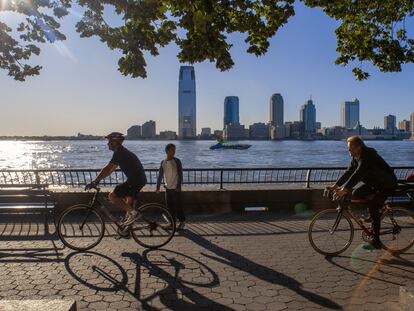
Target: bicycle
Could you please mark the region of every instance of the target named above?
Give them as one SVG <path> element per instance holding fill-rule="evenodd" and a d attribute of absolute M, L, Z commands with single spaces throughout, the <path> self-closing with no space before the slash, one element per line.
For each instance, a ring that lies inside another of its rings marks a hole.
<path fill-rule="evenodd" d="M 361 220 L 356 217 L 352 212 L 352 207 L 357 206 L 367 206 L 369 200 L 360 200 L 340 199 L 336 209 L 326 209 L 316 214 L 309 225 L 308 236 L 311 246 L 319 253 L 326 256 L 335 256 L 345 251 L 351 245 L 354 235 L 354 228 L 352 220 L 362 229 L 362 237 L 364 241 L 369 242 L 373 239 L 373 232 L 371 227 L 366 227 Z M 383 248 L 391 253 L 396 254 L 402 253 L 406 251 L 414 245 L 414 215 L 407 208 L 391 206 L 393 201 L 386 201 L 383 206 L 381 212 L 381 222 L 380 239 Z M 414 204 L 414 185 L 407 183 L 400 183 L 395 193 L 403 193 L 410 204 Z M 330 192 L 328 196 L 332 199 L 332 191 L 327 191 Z"/>
<path fill-rule="evenodd" d="M 117 228 L 116 232 L 120 238 L 129 238 L 131 235 L 135 241 L 140 245 L 146 248 L 153 249 L 159 248 L 167 244 L 173 238 L 175 231 L 175 221 L 169 210 L 160 204 L 154 203 L 145 204 L 137 208 L 138 213 L 135 221 L 132 225 L 125 226 L 99 202 L 98 197 L 100 191 L 100 187 L 94 187 L 95 191 L 93 196 L 89 204 L 79 204 L 71 206 L 64 210 L 58 221 L 58 234 L 63 244 L 72 249 L 79 251 L 85 251 L 94 247 L 100 243 L 105 233 L 105 220 L 101 212 L 111 220 Z M 137 202 L 134 198 L 133 207 L 136 208 Z"/>

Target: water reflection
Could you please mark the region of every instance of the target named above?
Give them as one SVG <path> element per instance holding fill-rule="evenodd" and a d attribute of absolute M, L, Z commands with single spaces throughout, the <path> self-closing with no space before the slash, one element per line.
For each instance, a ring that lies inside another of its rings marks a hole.
<path fill-rule="evenodd" d="M 203 168 L 214 167 L 297 167 L 320 166 L 346 166 L 349 162 L 349 156 L 346 150 L 346 142 L 340 141 L 248 141 L 253 146 L 247 150 L 208 150 L 215 141 L 176 141 L 177 149 L 177 156 L 182 160 L 185 167 Z M 30 142 L 10 141 L 0 141 L 0 168 L 6 169 L 79 168 L 100 168 L 109 161 L 111 154 L 104 141 L 100 141 L 62 141 L 46 142 L 34 141 Z M 374 141 L 366 143 L 376 149 L 392 166 L 414 165 L 414 141 Z M 145 168 L 158 168 L 159 163 L 164 157 L 164 146 L 169 142 L 161 141 L 126 141 L 125 145 L 137 154 L 143 163 Z"/>

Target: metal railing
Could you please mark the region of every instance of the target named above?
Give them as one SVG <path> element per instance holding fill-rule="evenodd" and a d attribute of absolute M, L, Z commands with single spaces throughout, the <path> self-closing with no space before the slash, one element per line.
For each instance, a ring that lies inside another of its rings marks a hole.
<path fill-rule="evenodd" d="M 309 188 L 313 184 L 328 184 L 336 181 L 346 168 L 344 167 L 308 167 L 306 168 L 199 168 L 201 169 L 194 168 L 184 169 L 183 174 L 183 184 L 191 186 L 218 185 L 221 190 L 226 185 L 252 185 L 275 184 L 301 184 Z M 78 188 L 84 186 L 95 178 L 100 170 L 96 169 L 43 169 L 38 170 L 0 170 L 0 185 L 37 184 L 47 184 L 51 186 L 58 187 Z M 117 170 L 110 176 L 102 181 L 100 185 L 107 186 L 113 186 L 123 182 L 127 179 L 122 172 Z M 394 167 L 397 177 L 402 180 L 408 175 L 414 173 L 414 166 L 407 166 L 405 167 Z M 155 185 L 158 174 L 158 169 L 145 169 L 149 185 Z"/>

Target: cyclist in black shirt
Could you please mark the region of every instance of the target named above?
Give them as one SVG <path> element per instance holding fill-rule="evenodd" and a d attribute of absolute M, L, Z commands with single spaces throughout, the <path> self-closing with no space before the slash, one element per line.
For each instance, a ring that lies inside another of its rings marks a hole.
<path fill-rule="evenodd" d="M 140 161 L 137 156 L 122 145 L 125 138 L 122 133 L 113 132 L 104 137 L 108 140 L 108 148 L 113 151 L 113 156 L 109 163 L 103 168 L 94 181 L 86 186 L 86 189 L 90 189 L 98 185 L 101 180 L 109 176 L 119 167 L 126 176 L 127 178 L 126 182 L 116 186 L 114 190 L 109 195 L 110 201 L 122 209 L 126 212 L 123 222 L 124 225 L 128 225 L 134 222 L 137 214 L 137 211 L 133 209 L 132 204 L 134 198 L 137 198 L 138 193 L 145 185 L 147 181 L 144 169 Z"/>
<path fill-rule="evenodd" d="M 349 153 L 352 158 L 350 165 L 343 175 L 338 179 L 334 185 L 328 188 L 335 190 L 334 199 L 340 199 L 352 191 L 352 196 L 356 198 L 369 200 L 369 211 L 372 219 L 373 235 L 373 240 L 371 244 L 374 248 L 381 248 L 379 236 L 380 228 L 380 211 L 388 195 L 390 195 L 397 185 L 397 179 L 393 170 L 377 152 L 374 148 L 367 147 L 359 136 L 353 136 L 348 138 L 348 149 Z"/>

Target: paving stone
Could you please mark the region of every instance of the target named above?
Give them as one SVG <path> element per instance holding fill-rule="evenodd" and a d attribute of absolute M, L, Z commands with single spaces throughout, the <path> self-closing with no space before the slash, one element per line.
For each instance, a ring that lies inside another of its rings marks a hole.
<path fill-rule="evenodd" d="M 358 247 L 362 242 L 359 234 L 355 234 L 355 240 L 349 249 L 339 257 L 325 258 L 316 253 L 309 244 L 307 234 L 308 220 L 285 214 L 254 214 L 235 214 L 208 216 L 189 216 L 187 230 L 176 237 L 162 249 L 150 251 L 140 247 L 132 240 L 117 240 L 107 237 L 96 247 L 89 252 L 77 253 L 63 247 L 59 241 L 54 241 L 60 252 L 59 259 L 49 255 L 47 261 L 29 262 L 24 255 L 25 249 L 51 249 L 50 254 L 56 254 L 51 239 L 9 241 L 3 236 L 3 249 L 9 248 L 7 257 L 0 257 L 0 299 L 76 299 L 79 310 L 189 310 L 193 311 L 236 310 L 326 310 L 330 309 L 357 310 L 392 310 L 399 302 L 399 284 L 409 286 L 414 274 L 414 252 L 393 257 L 383 251 L 373 252 L 361 252 Z M 14 255 L 8 256 L 16 249 L 22 249 Z M 281 233 L 282 228 L 290 228 Z"/>

